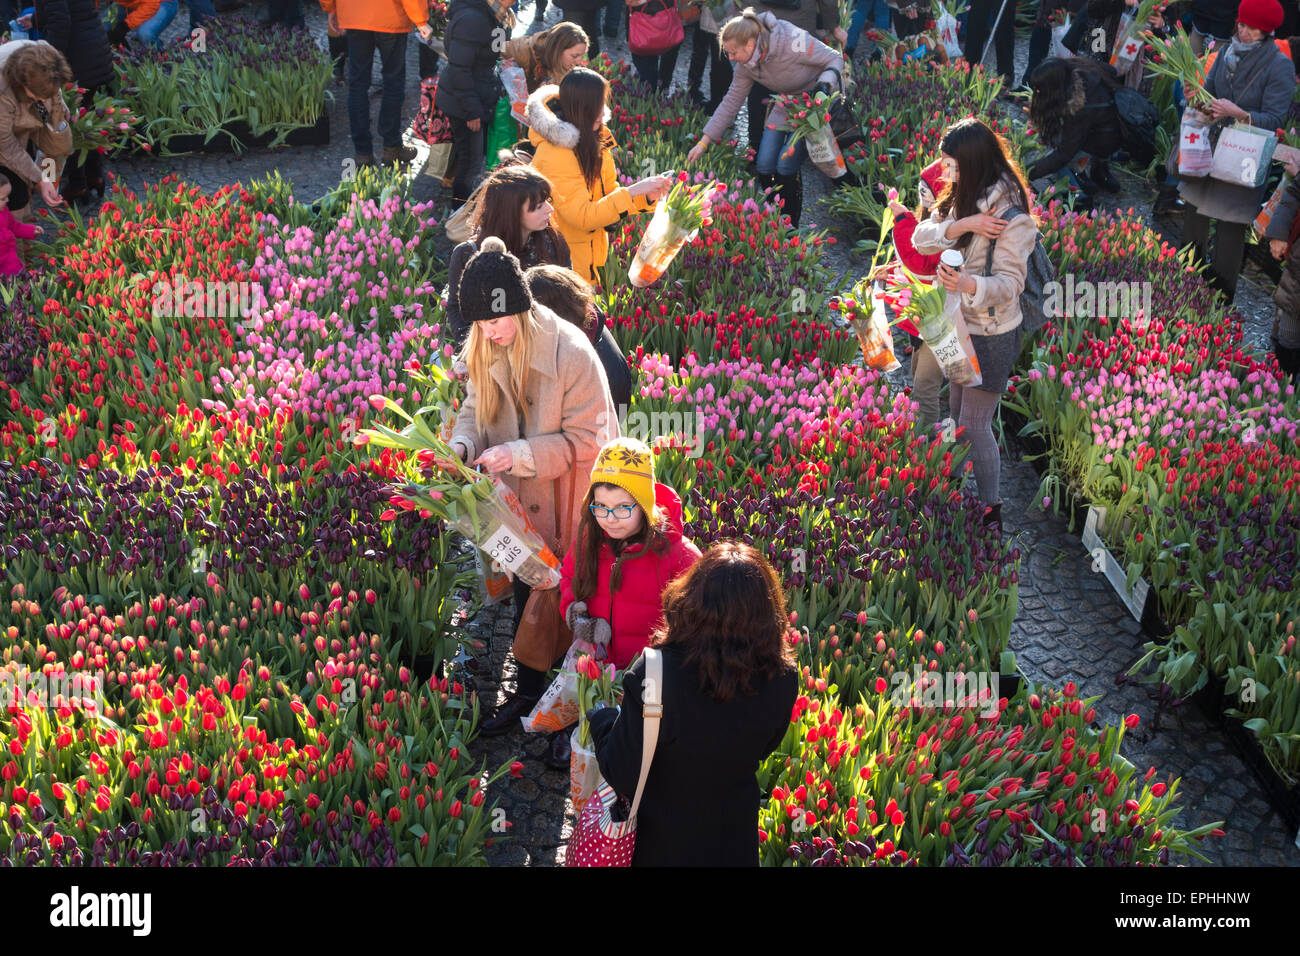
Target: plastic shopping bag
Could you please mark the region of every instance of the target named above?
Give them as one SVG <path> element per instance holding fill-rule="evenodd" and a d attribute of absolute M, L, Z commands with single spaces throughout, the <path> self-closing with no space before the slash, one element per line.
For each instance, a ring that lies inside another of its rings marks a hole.
<path fill-rule="evenodd" d="M 685 244 L 694 238 L 698 231 L 686 232 L 672 223 L 665 202 L 662 198 L 656 204 L 655 212 L 648 225 L 628 270 L 629 282 L 636 287 L 646 287 L 652 285 L 660 279 Z"/>
<path fill-rule="evenodd" d="M 570 793 L 575 816 L 580 815 L 583 807 L 599 785 L 602 779 L 594 749 L 581 746 L 579 738 L 579 729 L 575 728 L 571 736 Z"/>
<path fill-rule="evenodd" d="M 514 64 L 503 64 L 500 68 L 500 76 L 510 102 L 510 109 L 514 119 L 525 126 L 529 125 L 525 117 L 525 110 L 528 94 L 526 75 L 522 68 Z"/>
<path fill-rule="evenodd" d="M 529 733 L 554 732 L 562 730 L 577 723 L 580 717 L 577 690 L 577 676 L 572 665 L 572 647 L 558 675 L 545 692 L 528 716 L 521 718 L 524 731 Z"/>
<path fill-rule="evenodd" d="M 902 366 L 895 354 L 892 332 L 886 312 L 883 291 L 873 288 L 871 313 L 867 316 L 860 318 L 855 315 L 853 326 L 858 336 L 866 366 L 884 372 L 894 371 Z"/>
<path fill-rule="evenodd" d="M 1277 140 L 1274 134 L 1247 124 L 1238 122 L 1222 131 L 1212 153 L 1210 177 L 1236 185 L 1259 188 L 1266 182 L 1273 153 Z"/>
<path fill-rule="evenodd" d="M 1258 237 L 1264 237 L 1274 215 L 1283 198 L 1290 183 L 1290 175 L 1284 173 L 1280 182 L 1270 198 L 1264 205 L 1254 221 L 1254 229 Z"/>
<path fill-rule="evenodd" d="M 513 116 L 511 103 L 508 98 L 504 97 L 497 101 L 492 124 L 488 131 L 486 143 L 486 168 L 490 171 L 500 164 L 500 152 L 504 150 L 509 151 L 518 138 L 518 127 Z"/>
<path fill-rule="evenodd" d="M 956 18 L 943 8 L 937 20 L 936 27 L 940 41 L 944 47 L 949 57 L 953 59 L 960 59 L 964 54 L 958 39 L 958 24 Z"/>
<path fill-rule="evenodd" d="M 546 588 L 558 586 L 560 582 L 560 563 L 537 531 L 515 493 L 497 477 L 492 497 L 477 503 L 475 517 L 461 511 L 452 526 L 480 548 L 489 559 L 534 588 Z"/>
<path fill-rule="evenodd" d="M 967 387 L 975 387 L 982 383 L 979 361 L 961 311 L 959 294 L 951 293 L 946 295 L 943 320 L 935 326 L 921 325 L 922 336 L 930 347 L 941 369 L 950 382 Z"/>
<path fill-rule="evenodd" d="M 846 175 L 847 171 L 845 160 L 830 126 L 822 126 L 806 135 L 805 140 L 809 158 L 820 171 L 833 180 Z"/>
<path fill-rule="evenodd" d="M 1062 24 L 1052 28 L 1049 54 L 1051 58 L 1069 59 L 1073 55 L 1064 45 L 1063 41 L 1071 26 L 1071 17 L 1067 14 Z"/>
<path fill-rule="evenodd" d="M 1178 172 L 1180 176 L 1203 177 L 1209 173 L 1212 165 L 1212 151 L 1209 139 L 1209 123 L 1199 110 L 1190 107 L 1185 110 L 1181 121 L 1178 158 Z"/>
<path fill-rule="evenodd" d="M 498 562 L 486 559 L 482 551 L 475 548 L 476 572 L 479 583 L 479 589 L 484 607 L 501 603 L 512 598 L 513 590 L 511 578 Z"/>

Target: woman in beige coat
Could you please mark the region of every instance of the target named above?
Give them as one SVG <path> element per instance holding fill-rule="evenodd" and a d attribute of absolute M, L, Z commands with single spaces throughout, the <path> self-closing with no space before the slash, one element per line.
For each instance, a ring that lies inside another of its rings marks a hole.
<path fill-rule="evenodd" d="M 467 394 L 450 441 L 462 459 L 501 477 L 517 494 L 537 530 L 557 557 L 563 558 L 576 531 L 591 471 L 601 447 L 620 432 L 602 365 L 584 332 L 533 301 L 518 262 L 499 239 L 490 236 L 465 266 L 459 285 L 460 312 L 471 328 L 462 357 L 469 371 Z M 479 729 L 486 734 L 501 733 L 529 712 L 544 689 L 545 671 L 519 664 L 517 692 Z M 517 622 L 531 589 L 515 578 Z"/>
<path fill-rule="evenodd" d="M 912 236 L 915 249 L 922 254 L 938 254 L 956 248 L 965 260 L 959 271 L 940 263 L 937 278 L 949 293 L 960 293 L 962 313 L 979 360 L 982 383 L 972 388 L 949 382 L 950 415 L 970 447 L 979 497 L 984 505 L 983 520 L 1001 527 L 1000 453 L 990 424 L 1021 346 L 1023 318 L 1019 302 L 1037 235 L 1037 226 L 1030 213 L 1031 203 L 1023 172 L 1011 157 L 1004 141 L 979 119 L 968 118 L 948 128 L 941 143 L 941 157 L 949 186 L 938 199 L 932 217 L 917 226 Z"/>
<path fill-rule="evenodd" d="M 6 175 L 14 187 L 7 204 L 18 218 L 29 208 L 33 189 L 38 191 L 49 207 L 61 204 L 55 168 L 38 166 L 29 149 L 33 145 L 59 164 L 72 150 L 70 118 L 61 95 L 61 88 L 72 80 L 72 73 L 63 55 L 45 41 L 14 41 L 0 45 L 0 174 Z"/>

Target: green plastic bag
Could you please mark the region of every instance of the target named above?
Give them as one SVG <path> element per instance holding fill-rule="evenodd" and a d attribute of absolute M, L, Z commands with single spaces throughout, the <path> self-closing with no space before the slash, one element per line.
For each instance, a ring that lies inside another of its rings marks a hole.
<path fill-rule="evenodd" d="M 486 169 L 491 170 L 500 164 L 499 151 L 511 149 L 518 138 L 518 125 L 512 115 L 509 98 L 502 97 L 496 105 L 493 123 L 488 132 L 486 146 Z"/>

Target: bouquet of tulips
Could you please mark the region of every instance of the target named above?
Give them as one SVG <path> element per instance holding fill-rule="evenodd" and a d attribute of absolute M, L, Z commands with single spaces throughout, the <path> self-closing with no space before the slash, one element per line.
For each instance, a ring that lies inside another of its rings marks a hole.
<path fill-rule="evenodd" d="M 832 301 L 830 307 L 851 323 L 858 336 L 866 366 L 882 372 L 891 372 L 901 367 L 894 350 L 890 324 L 884 310 L 885 297 L 877 292 L 874 281 L 870 275 L 858 281 L 852 288 L 849 294 L 841 299 Z"/>
<path fill-rule="evenodd" d="M 659 280 L 685 244 L 693 239 L 701 227 L 711 225 L 711 201 L 713 193 L 719 189 L 725 189 L 725 185 L 711 181 L 707 184 L 688 186 L 688 174 L 682 170 L 669 194 L 660 200 L 629 267 L 629 280 L 634 287 L 645 287 L 653 284 Z"/>
<path fill-rule="evenodd" d="M 779 105 L 785 110 L 792 133 L 787 143 L 786 156 L 791 155 L 798 141 L 802 139 L 806 141 L 809 157 L 819 170 L 832 179 L 838 179 L 847 173 L 845 161 L 831 126 L 831 111 L 841 94 L 820 92 L 814 95 L 804 92 L 774 97 Z"/>
<path fill-rule="evenodd" d="M 586 654 L 579 656 L 576 664 L 579 723 L 571 738 L 570 788 L 575 815 L 581 813 L 581 808 L 599 785 L 600 773 L 595 754 L 591 747 L 590 731 L 586 716 L 587 712 L 601 701 L 615 706 L 621 698 L 621 685 L 616 668 L 611 664 L 603 667 Z"/>
<path fill-rule="evenodd" d="M 404 511 L 418 510 L 421 518 L 439 517 L 467 537 L 493 560 L 534 587 L 551 587 L 559 584 L 559 562 L 531 522 L 518 498 L 503 482 L 485 477 L 463 463 L 454 449 L 430 425 L 426 416 L 437 408 L 425 405 L 412 416 L 386 396 L 376 395 L 370 398 L 376 410 L 391 410 L 409 423 L 400 433 L 380 423 L 359 433 L 358 442 L 400 449 L 413 453 L 426 472 L 438 466 L 437 478 L 405 482 L 395 486 L 390 503 Z M 392 508 L 384 513 L 389 518 L 397 516 Z"/>
<path fill-rule="evenodd" d="M 1144 36 L 1154 47 L 1155 53 L 1146 64 L 1149 71 L 1158 76 L 1170 77 L 1182 83 L 1189 106 L 1200 108 L 1207 106 L 1212 99 L 1203 87 L 1207 73 L 1205 61 L 1194 52 L 1187 34 L 1181 25 L 1176 26 L 1174 35 L 1162 40 L 1148 31 Z"/>
<path fill-rule="evenodd" d="M 890 274 L 889 281 L 898 291 L 885 297 L 895 308 L 901 319 L 911 319 L 932 351 L 949 381 L 969 387 L 977 386 L 982 381 L 979 362 L 961 312 L 959 295 L 949 295 L 941 285 L 928 283 L 901 266 Z"/>
<path fill-rule="evenodd" d="M 97 93 L 89 107 L 82 101 L 86 90 L 69 83 L 62 92 L 71 120 L 74 154 L 78 163 L 84 163 L 90 152 L 104 153 L 135 146 L 147 153 L 153 148 L 137 130 L 140 120 L 125 103 L 106 93 Z"/>

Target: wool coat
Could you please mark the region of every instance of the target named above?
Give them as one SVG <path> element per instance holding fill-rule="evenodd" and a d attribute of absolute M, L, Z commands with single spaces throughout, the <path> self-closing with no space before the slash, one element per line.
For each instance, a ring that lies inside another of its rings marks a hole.
<path fill-rule="evenodd" d="M 828 83 L 833 91 L 841 88 L 844 63 L 842 54 L 817 40 L 805 31 L 768 11 L 758 17 L 770 32 L 765 37 L 761 32 L 751 59 L 743 64 L 735 63 L 731 86 L 702 132 L 713 142 L 719 142 L 736 117 L 755 83 L 777 94 L 786 94 L 812 91 L 819 82 Z M 784 109 L 774 104 L 766 120 L 768 128 L 786 129 L 786 115 Z"/>
<path fill-rule="evenodd" d="M 501 477 L 516 493 L 538 531 L 557 558 L 565 555 L 576 529 L 591 472 L 601 447 L 620 432 L 602 364 L 582 331 L 539 304 L 533 305 L 533 315 L 539 327 L 532 346 L 531 367 L 525 398 L 528 414 L 526 422 L 510 396 L 508 360 L 503 356 L 490 367 L 492 386 L 501 389 L 502 401 L 496 421 L 479 426 L 476 414 L 479 390 L 471 379 L 453 431 L 452 442 L 464 448 L 466 461 L 472 461 L 489 447 L 508 444 L 514 454 L 514 466 Z"/>
<path fill-rule="evenodd" d="M 604 265 L 608 256 L 609 242 L 605 227 L 615 224 L 626 213 L 648 209 L 653 205 L 646 197 L 633 197 L 627 189 L 619 185 L 612 151 L 617 145 L 604 126 L 601 131 L 603 146 L 600 175 L 594 184 L 586 182 L 574 151 L 579 141 L 579 130 L 559 115 L 558 86 L 546 85 L 531 93 L 526 106 L 531 141 L 537 148 L 531 165 L 552 183 L 555 224 L 569 245 L 573 271 L 594 286 L 597 282 L 596 269 Z"/>
<path fill-rule="evenodd" d="M 661 552 L 650 551 L 638 543 L 628 545 L 620 569 L 620 588 L 616 594 L 611 593 L 611 576 L 616 558 L 607 540 L 599 552 L 596 592 L 585 599 L 589 617 L 607 620 L 611 626 L 610 661 L 621 670 L 627 667 L 649 642 L 651 634 L 663 624 L 662 595 L 668 584 L 687 571 L 701 555 L 700 548 L 683 535 L 682 504 L 678 493 L 666 485 L 655 483 L 655 503 L 668 544 Z M 562 569 L 560 612 L 564 615 L 575 599 L 573 588 L 578 548 L 573 546 L 565 557 Z"/>
<path fill-rule="evenodd" d="M 1029 214 L 1010 219 L 996 242 L 991 269 L 985 275 L 989 240 L 978 234 L 972 234 L 968 245 L 961 251 L 965 260 L 964 271 L 975 278 L 976 292 L 961 294 L 962 314 L 971 335 L 996 335 L 1014 330 L 1024 321 L 1018 298 L 1024 290 L 1029 258 L 1037 238 L 1037 225 Z M 914 248 L 922 254 L 935 254 L 957 246 L 959 239 L 947 239 L 945 232 L 955 217 L 951 211 L 944 216 L 936 209 L 928 219 L 918 225 L 913 235 Z M 1004 179 L 985 192 L 976 205 L 980 212 L 998 215 L 1014 204 L 1023 208 L 1022 201 L 1010 182 Z"/>
<path fill-rule="evenodd" d="M 11 90 L 4 76 L 4 68 L 10 56 L 24 46 L 45 41 L 18 40 L 0 45 L 0 164 L 22 177 L 31 185 L 42 181 L 42 171 L 28 152 L 28 144 L 35 141 L 49 157 L 64 158 L 72 151 L 72 133 L 70 117 L 60 95 L 53 98 L 54 107 L 50 112 L 50 123 L 55 127 L 66 121 L 69 125 L 56 134 L 41 120 L 26 96 Z"/>
<path fill-rule="evenodd" d="M 1285 123 L 1296 86 L 1294 66 L 1271 38 L 1265 38 L 1258 47 L 1242 55 L 1235 71 L 1229 74 L 1224 53 L 1218 55 L 1206 78 L 1205 89 L 1212 97 L 1227 99 L 1249 113 L 1251 125 L 1269 131 L 1282 127 Z M 1262 188 L 1230 183 L 1207 177 L 1181 177 L 1179 184 L 1181 198 L 1197 212 L 1209 218 L 1234 223 L 1250 223 L 1255 219 L 1264 197 Z"/>
<path fill-rule="evenodd" d="M 761 762 L 781 744 L 790 724 L 797 693 L 797 672 L 793 667 L 771 679 L 755 678 L 754 693 L 719 703 L 701 689 L 697 667 L 683 667 L 685 650 L 675 644 L 661 648 L 664 660 L 663 709 L 657 743 L 638 814 L 633 866 L 671 866 L 752 867 L 758 864 L 758 818 L 760 794 L 756 775 Z M 641 657 L 626 674 L 621 708 L 597 711 L 590 720 L 595 752 L 604 778 L 616 792 L 632 800 L 640 773 L 644 737 L 643 694 L 646 661 Z"/>

